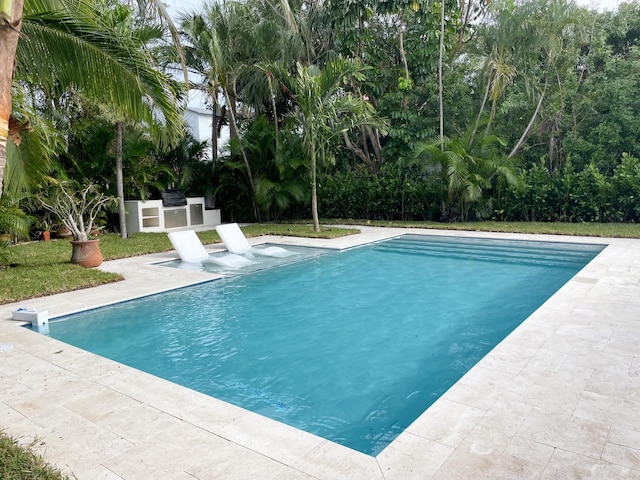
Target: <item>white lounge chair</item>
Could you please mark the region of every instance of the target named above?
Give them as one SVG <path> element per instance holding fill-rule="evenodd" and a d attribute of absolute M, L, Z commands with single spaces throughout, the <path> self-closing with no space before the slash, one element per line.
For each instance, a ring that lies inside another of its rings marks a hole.
<path fill-rule="evenodd" d="M 296 255 L 298 252 L 293 252 L 280 247 L 273 246 L 269 247 L 253 247 L 248 241 L 242 232 L 237 223 L 232 223 L 215 226 L 216 230 L 229 252 L 242 255 L 249 253 L 259 255 L 274 257 L 286 257 Z"/>
<path fill-rule="evenodd" d="M 168 234 L 169 239 L 183 262 L 190 263 L 211 263 L 232 268 L 240 268 L 257 262 L 253 261 L 239 255 L 233 254 L 213 257 L 209 255 L 193 229 L 184 231 L 172 232 Z"/>

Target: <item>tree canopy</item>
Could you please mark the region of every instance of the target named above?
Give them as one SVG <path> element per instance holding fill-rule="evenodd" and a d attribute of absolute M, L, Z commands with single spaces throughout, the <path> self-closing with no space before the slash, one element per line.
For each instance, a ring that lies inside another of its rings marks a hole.
<path fill-rule="evenodd" d="M 211 155 L 203 161 L 202 148 L 182 150 L 190 181 L 179 185 L 194 193 L 216 192 L 226 220 L 268 220 L 287 217 L 352 216 L 379 218 L 460 220 L 485 218 L 587 221 L 640 221 L 633 199 L 640 195 L 640 105 L 637 94 L 640 83 L 640 4 L 623 2 L 615 12 L 599 12 L 562 0 L 485 1 L 367 0 L 313 2 L 306 0 L 232 0 L 206 3 L 199 9 L 182 15 L 178 23 L 191 88 L 205 91 L 213 116 Z M 141 20 L 135 25 L 119 21 L 117 16 L 95 14 L 108 1 L 110 8 L 129 4 L 113 0 L 26 0 L 11 92 L 14 99 L 12 132 L 21 134 L 25 149 L 10 140 L 9 150 L 24 168 L 9 166 L 6 172 L 32 187 L 56 169 L 77 180 L 96 171 L 85 154 L 89 141 L 103 141 L 102 178 L 111 178 L 114 138 L 96 135 L 114 117 L 131 126 L 123 146 L 136 160 L 124 161 L 124 195 L 151 196 L 179 181 L 160 131 L 183 135 L 179 117 L 180 87 L 166 72 L 181 72 L 177 50 L 169 45 L 166 27 Z M 230 129 L 230 149 L 218 158 L 217 138 L 224 127 Z M 5 13 L 0 34 L 14 20 Z M 50 158 L 58 162 L 30 163 L 30 158 Z M 148 43 L 151 30 L 163 35 Z M 112 188 L 112 181 L 104 181 L 104 189 Z"/>

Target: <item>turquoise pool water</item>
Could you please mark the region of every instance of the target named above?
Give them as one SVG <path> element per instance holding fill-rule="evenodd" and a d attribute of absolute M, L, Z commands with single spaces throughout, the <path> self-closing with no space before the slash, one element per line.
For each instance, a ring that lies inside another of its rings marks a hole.
<path fill-rule="evenodd" d="M 300 260 L 295 263 L 220 280 L 56 319 L 50 323 L 50 336 L 243 407 L 371 455 L 376 455 L 489 351 L 602 250 L 603 246 L 448 238 L 408 235 L 372 245 Z"/>

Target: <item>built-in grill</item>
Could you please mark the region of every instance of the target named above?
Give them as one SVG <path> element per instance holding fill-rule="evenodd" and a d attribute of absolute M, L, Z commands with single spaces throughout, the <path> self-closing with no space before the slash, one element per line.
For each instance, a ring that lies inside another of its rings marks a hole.
<path fill-rule="evenodd" d="M 187 199 L 185 195 L 181 190 L 175 189 L 165 191 L 161 192 L 162 200 L 164 207 L 168 207 L 187 206 Z"/>

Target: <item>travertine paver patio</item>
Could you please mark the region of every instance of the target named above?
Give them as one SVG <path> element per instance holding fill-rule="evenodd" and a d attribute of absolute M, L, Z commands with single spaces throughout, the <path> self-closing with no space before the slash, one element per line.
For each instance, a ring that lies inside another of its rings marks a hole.
<path fill-rule="evenodd" d="M 579 238 L 410 230 L 414 233 L 606 243 L 608 247 L 459 381 L 376 458 L 365 455 L 228 404 L 27 330 L 9 318 L 18 304 L 0 306 L 0 343 L 13 345 L 13 349 L 0 353 L 0 428 L 28 443 L 37 436 L 36 448 L 50 462 L 83 480 L 104 479 L 331 479 L 475 479 L 640 479 L 640 240 Z M 49 311 L 52 316 L 210 279 L 211 275 L 155 266 L 150 264 L 174 255 L 161 254 L 104 263 L 102 269 L 121 272 L 126 278 L 124 282 L 20 303 Z M 401 229 L 363 228 L 360 235 L 330 241 L 272 237 L 256 240 L 342 248 L 403 233 Z"/>

